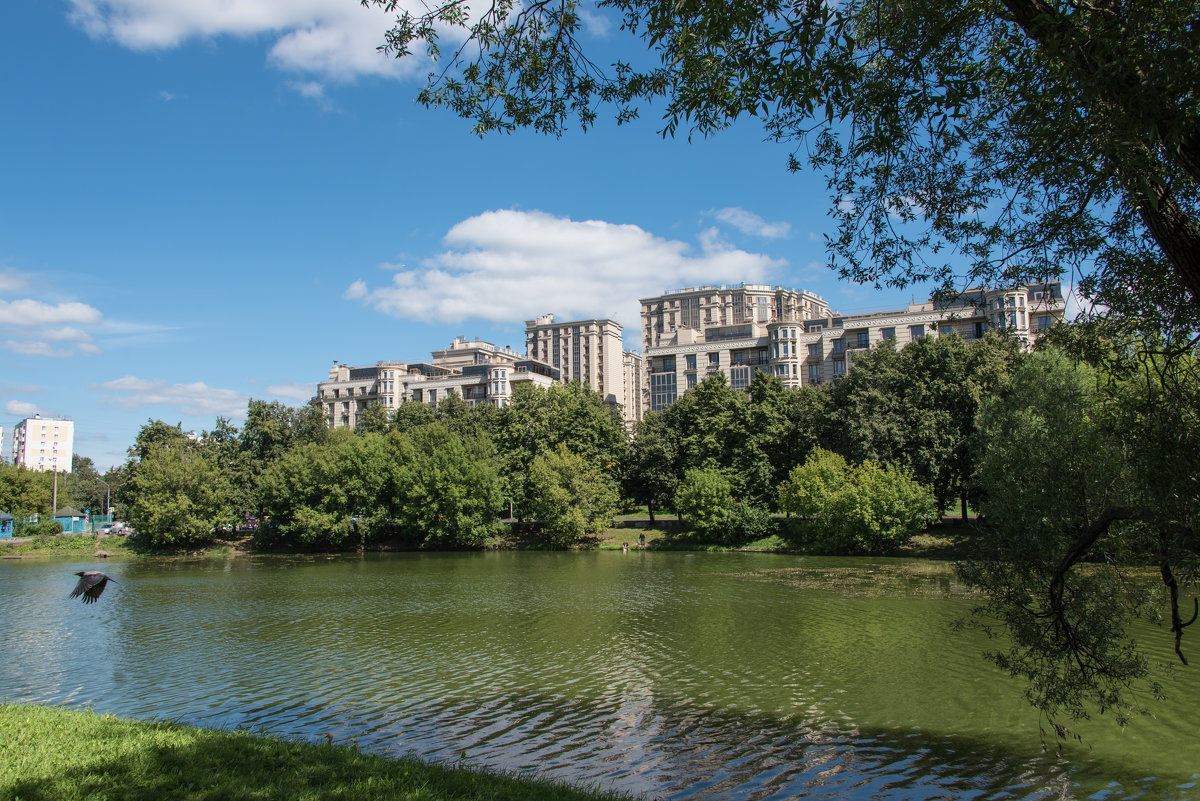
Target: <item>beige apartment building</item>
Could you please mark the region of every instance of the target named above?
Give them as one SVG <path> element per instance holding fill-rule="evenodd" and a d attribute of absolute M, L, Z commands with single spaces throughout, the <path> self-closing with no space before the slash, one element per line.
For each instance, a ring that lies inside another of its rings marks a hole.
<path fill-rule="evenodd" d="M 829 316 L 830 310 L 823 298 L 810 292 L 763 285 L 742 284 L 734 286 L 701 286 L 669 291 L 660 296 L 640 300 L 643 354 L 674 340 L 676 332 L 682 329 L 700 331 L 728 326 L 755 325 L 761 326 L 774 322 L 792 322 Z"/>
<path fill-rule="evenodd" d="M 1004 331 L 1016 337 L 1028 347 L 1037 335 L 1063 319 L 1065 305 L 1060 283 L 1053 281 L 1004 290 L 970 290 L 949 301 L 915 303 L 902 310 L 841 316 L 821 303 L 820 314 L 805 318 L 790 316 L 787 305 L 760 313 L 759 297 L 771 297 L 754 286 L 753 303 L 743 301 L 740 321 L 704 324 L 693 326 L 696 316 L 663 318 L 674 307 L 657 305 L 674 297 L 675 293 L 643 301 L 643 342 L 656 342 L 645 350 L 651 410 L 661 410 L 710 374 L 721 371 L 734 389 L 747 390 L 756 369 L 779 377 L 789 387 L 828 382 L 847 374 L 855 353 L 890 339 L 900 348 L 920 337 L 957 335 L 966 340 L 982 338 L 987 331 Z M 777 289 L 777 297 L 803 298 L 812 309 L 819 297 L 806 293 Z M 688 294 L 702 296 L 706 288 L 683 290 Z"/>
<path fill-rule="evenodd" d="M 359 417 L 375 402 L 391 415 L 402 402 L 413 401 L 435 405 L 450 394 L 457 394 L 469 405 L 488 403 L 498 406 L 506 406 L 515 385 L 525 382 L 548 387 L 559 380 L 559 372 L 546 364 L 522 357 L 518 352 L 477 339 L 472 341 L 458 337 L 446 348 L 431 352 L 430 362 L 381 361 L 369 366 L 355 367 L 335 362 L 326 381 L 319 384 L 317 397 L 321 404 L 328 424 L 333 428 L 355 427 Z"/>
<path fill-rule="evenodd" d="M 527 358 L 550 365 L 560 370 L 562 381 L 578 381 L 599 393 L 606 403 L 620 406 L 625 424 L 630 425 L 641 417 L 640 382 L 629 382 L 627 366 L 632 362 L 640 362 L 640 355 L 623 350 L 623 330 L 620 324 L 610 319 L 590 319 L 566 321 L 555 321 L 551 313 L 526 322 Z"/>
<path fill-rule="evenodd" d="M 13 463 L 37 471 L 53 471 L 70 473 L 72 469 L 74 426 L 73 420 L 57 418 L 46 418 L 36 415 L 15 424 L 13 434 Z"/>

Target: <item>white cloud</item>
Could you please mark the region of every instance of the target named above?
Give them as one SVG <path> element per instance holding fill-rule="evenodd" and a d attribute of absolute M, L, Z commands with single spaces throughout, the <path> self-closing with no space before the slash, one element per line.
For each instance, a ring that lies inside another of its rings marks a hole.
<path fill-rule="evenodd" d="M 71 356 L 76 352 L 72 349 L 56 349 L 46 342 L 34 340 L 6 340 L 0 343 L 0 348 L 19 354 L 49 358 L 66 358 Z"/>
<path fill-rule="evenodd" d="M 0 270 L 0 292 L 13 292 L 22 290 L 28 287 L 28 283 L 24 277 L 12 270 Z"/>
<path fill-rule="evenodd" d="M 188 415 L 219 416 L 238 418 L 245 416 L 247 397 L 234 390 L 209 387 L 201 381 L 188 384 L 168 384 L 164 381 L 143 379 L 133 376 L 126 377 L 91 385 L 89 389 L 108 393 L 99 398 L 100 402 L 128 409 L 146 406 L 170 406 Z"/>
<path fill-rule="evenodd" d="M 86 342 L 90 342 L 92 338 L 88 333 L 80 329 L 68 326 L 52 329 L 45 329 L 38 331 L 36 335 L 44 339 L 61 342 L 65 341 Z"/>
<path fill-rule="evenodd" d="M 709 212 L 719 220 L 733 226 L 744 233 L 771 239 L 782 238 L 789 236 L 791 229 L 791 224 L 783 221 L 768 223 L 761 216 L 736 206 Z"/>
<path fill-rule="evenodd" d="M 266 386 L 267 392 L 278 397 L 299 401 L 306 402 L 312 398 L 316 393 L 316 385 L 311 383 L 299 384 L 292 382 L 286 382 L 281 384 L 272 384 Z"/>
<path fill-rule="evenodd" d="M 579 317 L 613 317 L 630 331 L 639 329 L 639 299 L 681 286 L 714 283 L 762 283 L 785 265 L 783 261 L 733 248 L 712 228 L 700 234 L 698 254 L 688 243 L 657 237 L 637 226 L 596 220 L 576 221 L 536 211 L 501 210 L 486 212 L 456 224 L 443 239 L 447 249 L 415 269 L 396 268 L 391 285 L 362 292 L 363 302 L 388 315 L 449 322 L 472 319 L 508 322 L 552 312 L 564 319 Z M 347 290 L 347 296 L 359 296 L 358 281 Z"/>
<path fill-rule="evenodd" d="M 78 302 L 66 302 L 53 305 L 30 299 L 21 299 L 12 301 L 0 301 L 0 325 L 9 326 L 28 326 L 51 325 L 66 323 L 99 323 L 102 316 L 98 310 L 86 304 Z"/>
<path fill-rule="evenodd" d="M 362 280 L 355 280 L 344 292 L 342 296 L 345 300 L 354 300 L 364 298 L 368 293 L 368 288 L 366 283 Z"/>
<path fill-rule="evenodd" d="M 409 57 L 399 62 L 376 51 L 395 16 L 374 7 L 365 8 L 353 0 L 70 0 L 70 19 L 95 39 L 110 39 L 135 51 L 172 48 L 188 40 L 230 36 L 246 38 L 267 37 L 273 40 L 268 56 L 270 61 L 285 70 L 317 73 L 336 80 L 349 80 L 361 75 L 396 76 L 421 73 L 423 57 Z M 424 9 L 417 3 L 401 3 L 401 9 L 408 4 L 418 13 Z"/>
<path fill-rule="evenodd" d="M 169 102 L 173 100 L 178 96 L 166 90 L 161 90 L 159 93 L 159 97 L 165 102 Z"/>
<path fill-rule="evenodd" d="M 12 416 L 22 418 L 30 417 L 41 412 L 41 408 L 35 404 L 30 402 L 17 400 L 11 400 L 5 404 L 4 409 L 5 413 Z"/>

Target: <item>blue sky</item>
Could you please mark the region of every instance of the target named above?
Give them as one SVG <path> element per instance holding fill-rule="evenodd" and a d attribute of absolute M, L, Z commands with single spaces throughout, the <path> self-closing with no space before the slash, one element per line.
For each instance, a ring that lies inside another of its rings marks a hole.
<path fill-rule="evenodd" d="M 882 292 L 841 282 L 824 265 L 823 234 L 833 230 L 821 177 L 786 172 L 787 147 L 767 142 L 752 121 L 704 141 L 662 140 L 652 110 L 637 124 L 619 128 L 604 116 L 593 130 L 555 139 L 528 133 L 477 139 L 467 122 L 413 102 L 428 63 L 397 64 L 375 53 L 389 19 L 353 0 L 6 0 L 0 41 L 0 415 L 7 460 L 12 424 L 36 412 L 75 419 L 78 452 L 105 468 L 121 462 L 140 425 L 155 417 L 196 430 L 211 428 L 218 414 L 240 422 L 249 397 L 298 403 L 311 396 L 334 360 L 359 364 L 423 357 L 460 335 L 523 349 L 523 321 L 550 311 L 559 319 L 612 316 L 625 326 L 626 347 L 638 347 L 637 299 L 686 285 L 751 282 L 809 289 L 844 313 L 904 306 L 914 292 Z M 601 54 L 617 45 L 599 17 L 588 38 Z"/>

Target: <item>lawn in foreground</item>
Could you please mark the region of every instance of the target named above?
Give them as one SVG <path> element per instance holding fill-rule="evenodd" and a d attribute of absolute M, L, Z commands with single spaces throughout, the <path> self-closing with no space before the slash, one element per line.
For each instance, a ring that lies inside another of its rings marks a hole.
<path fill-rule="evenodd" d="M 487 799 L 562 799 L 566 801 L 616 801 L 624 796 L 587 791 L 526 777 L 364 754 L 352 746 L 313 745 L 240 731 L 194 728 L 175 723 L 135 721 L 84 711 L 19 704 L 0 704 L 0 801 L 143 799 L 256 799 L 366 799 L 420 801 Z"/>

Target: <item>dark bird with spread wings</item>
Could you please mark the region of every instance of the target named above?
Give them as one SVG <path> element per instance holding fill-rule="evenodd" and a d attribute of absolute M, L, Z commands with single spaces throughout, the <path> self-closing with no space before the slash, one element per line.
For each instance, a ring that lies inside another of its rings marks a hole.
<path fill-rule="evenodd" d="M 97 571 L 81 571 L 74 574 L 80 577 L 77 584 L 69 597 L 73 599 L 82 595 L 84 604 L 94 603 L 100 597 L 109 581 L 117 583 L 104 573 Z"/>

